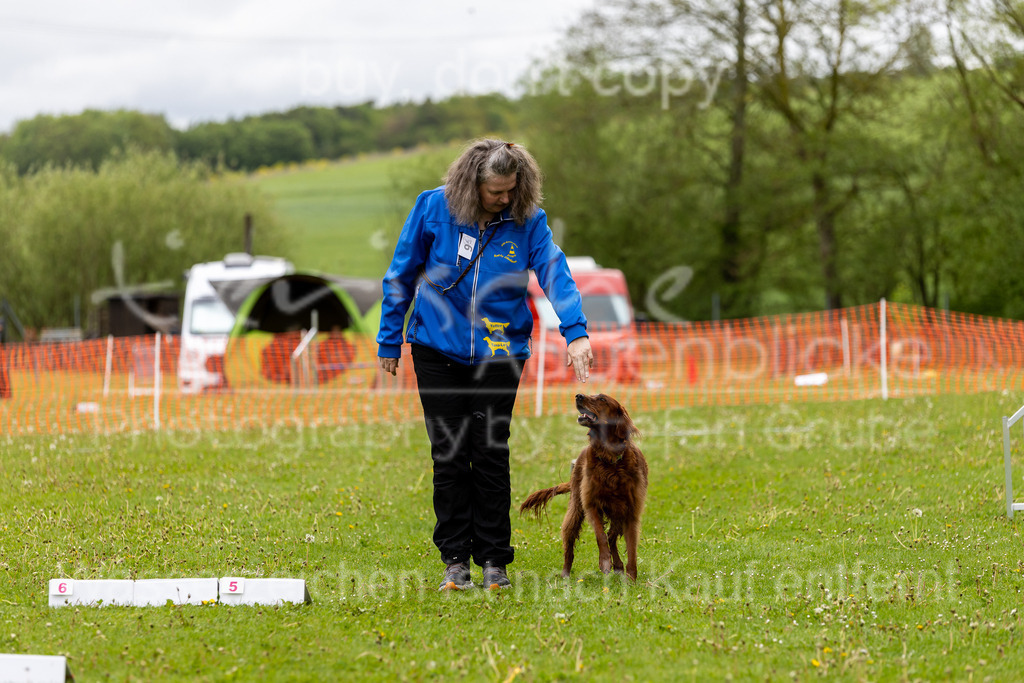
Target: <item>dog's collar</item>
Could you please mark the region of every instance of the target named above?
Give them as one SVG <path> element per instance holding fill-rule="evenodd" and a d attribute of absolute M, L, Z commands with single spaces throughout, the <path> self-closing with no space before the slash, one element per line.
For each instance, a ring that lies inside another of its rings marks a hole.
<path fill-rule="evenodd" d="M 609 448 L 610 444 L 606 441 L 600 438 L 600 434 L 598 430 L 598 424 L 590 428 L 588 432 L 588 438 L 593 442 L 601 443 L 602 447 L 601 450 L 604 452 L 613 452 L 617 451 L 617 455 L 612 462 L 617 462 L 621 461 L 628 446 L 628 440 L 623 441 L 616 445 L 616 447 Z"/>

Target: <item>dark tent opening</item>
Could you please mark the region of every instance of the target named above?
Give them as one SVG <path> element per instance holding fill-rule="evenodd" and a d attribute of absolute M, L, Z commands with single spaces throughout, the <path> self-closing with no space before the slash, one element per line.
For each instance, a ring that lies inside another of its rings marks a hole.
<path fill-rule="evenodd" d="M 244 305 L 239 313 L 245 316 L 241 331 L 261 331 L 271 333 L 280 333 L 317 328 L 321 330 L 343 330 L 360 326 L 361 320 L 355 319 L 336 289 L 327 279 L 316 275 L 292 274 L 275 279 L 268 283 L 251 302 L 251 307 L 246 311 Z"/>

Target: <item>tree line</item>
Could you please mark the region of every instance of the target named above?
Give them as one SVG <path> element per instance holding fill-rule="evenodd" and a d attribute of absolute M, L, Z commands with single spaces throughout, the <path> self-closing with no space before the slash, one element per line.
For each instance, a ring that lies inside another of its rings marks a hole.
<path fill-rule="evenodd" d="M 51 165 L 97 169 L 111 154 L 131 148 L 173 153 L 184 162 L 201 161 L 214 168 L 249 171 L 265 166 L 316 159 L 335 159 L 360 153 L 441 143 L 475 137 L 482 131 L 513 128 L 516 108 L 502 95 L 458 96 L 436 102 L 406 103 L 378 108 L 371 103 L 332 107 L 302 107 L 222 122 L 199 122 L 181 131 L 171 127 L 163 115 L 124 110 L 109 111 L 88 110 L 76 115 L 40 115 L 17 123 L 11 132 L 0 136 L 0 162 L 7 161 L 22 175 Z"/>

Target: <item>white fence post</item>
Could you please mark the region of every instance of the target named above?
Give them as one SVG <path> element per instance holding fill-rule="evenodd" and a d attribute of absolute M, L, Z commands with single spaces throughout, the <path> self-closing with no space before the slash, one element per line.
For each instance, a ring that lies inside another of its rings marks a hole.
<path fill-rule="evenodd" d="M 546 357 L 546 326 L 542 320 L 540 320 L 540 326 L 539 341 L 540 353 L 535 355 L 539 360 L 539 365 L 537 373 L 537 384 L 535 404 L 535 416 L 541 416 L 543 412 L 543 399 Z"/>
<path fill-rule="evenodd" d="M 114 339 L 113 335 L 108 335 L 107 341 L 105 370 L 103 388 L 103 397 L 107 398 L 109 394 L 110 383 L 112 368 L 112 359 L 113 343 Z"/>
<path fill-rule="evenodd" d="M 852 367 L 849 335 L 848 322 L 845 316 L 840 319 L 841 338 L 841 342 L 843 357 L 844 376 L 850 377 L 852 373 Z"/>
<path fill-rule="evenodd" d="M 314 366 L 314 360 L 311 354 L 314 341 L 319 333 L 315 324 L 306 332 L 298 345 L 292 352 L 290 361 L 291 371 L 291 384 L 296 387 L 316 386 L 318 377 L 317 370 Z"/>
<path fill-rule="evenodd" d="M 154 367 L 154 424 L 156 430 L 160 430 L 161 426 L 160 419 L 161 370 L 161 333 L 157 331 L 155 342 Z"/>
<path fill-rule="evenodd" d="M 883 400 L 887 400 L 888 396 L 887 365 L 887 328 L 886 324 L 887 312 L 886 299 L 883 297 L 880 301 L 880 362 L 881 384 L 881 392 Z"/>

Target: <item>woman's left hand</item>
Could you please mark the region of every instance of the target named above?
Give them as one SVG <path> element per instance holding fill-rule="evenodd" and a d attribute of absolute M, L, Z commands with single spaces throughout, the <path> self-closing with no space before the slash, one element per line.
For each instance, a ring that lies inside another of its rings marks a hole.
<path fill-rule="evenodd" d="M 573 366 L 577 380 L 581 382 L 585 383 L 589 377 L 590 370 L 593 366 L 594 360 L 590 342 L 588 337 L 580 337 L 569 343 L 567 347 L 567 362 L 566 366 Z"/>

